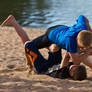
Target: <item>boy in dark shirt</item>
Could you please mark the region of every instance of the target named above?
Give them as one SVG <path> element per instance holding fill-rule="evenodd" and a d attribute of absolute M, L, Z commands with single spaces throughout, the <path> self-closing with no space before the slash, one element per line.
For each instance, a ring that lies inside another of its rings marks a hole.
<path fill-rule="evenodd" d="M 73 78 L 75 80 L 83 80 L 87 78 L 86 72 L 86 68 L 82 65 L 74 65 L 73 62 L 71 62 L 67 65 L 69 66 L 65 66 L 62 68 L 59 67 L 58 69 L 54 70 L 54 69 L 50 72 L 51 67 L 54 67 L 52 66 L 57 65 L 61 63 L 62 57 L 61 49 L 57 50 L 59 51 L 53 52 L 48 52 L 49 56 L 48 55 L 48 59 L 45 59 L 41 54 L 36 47 L 33 42 L 28 42 L 27 44 L 26 42 L 25 49 L 26 55 L 29 56 L 30 54 L 30 53 L 34 52 L 35 54 L 35 58 L 37 54 L 37 58 L 35 59 L 34 60 L 33 64 L 35 69 L 36 69 L 37 74 L 46 74 L 52 77 L 57 78 L 63 78 L 61 79 L 68 78 Z"/>
<path fill-rule="evenodd" d="M 56 70 L 52 72 L 47 74 L 48 75 L 55 78 L 65 79 L 66 78 L 71 78 L 75 80 L 81 80 L 79 81 L 86 79 L 87 78 L 87 74 L 86 69 L 83 65 L 74 66 L 74 70 L 73 67 L 73 62 L 69 62 L 69 65 L 62 68 L 58 70 Z"/>

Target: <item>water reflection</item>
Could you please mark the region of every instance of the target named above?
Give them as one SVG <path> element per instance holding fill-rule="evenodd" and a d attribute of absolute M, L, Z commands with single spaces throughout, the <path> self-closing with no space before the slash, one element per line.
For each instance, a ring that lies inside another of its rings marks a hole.
<path fill-rule="evenodd" d="M 6 19 L 9 14 L 13 14 L 16 18 L 19 23 L 23 26 L 30 26 L 34 27 L 38 26 L 37 27 L 39 26 L 42 27 L 40 26 L 45 27 L 41 25 L 43 25 L 43 21 L 46 21 L 46 15 L 45 17 L 46 13 L 46 10 L 49 9 L 50 5 L 48 1 L 47 3 L 47 0 L 25 0 L 27 1 L 23 0 L 7 0 L 9 1 L 2 0 L 0 4 L 0 19 L 1 23 L 4 19 Z"/>
<path fill-rule="evenodd" d="M 47 19 L 46 14 L 49 12 L 45 10 L 48 10 L 50 6 L 50 4 L 48 4 L 47 0 L 30 0 L 30 3 L 29 10 L 25 9 L 26 12 L 24 12 L 30 15 L 27 17 L 26 18 L 25 22 L 22 24 L 26 26 L 26 25 L 29 26 L 34 26 L 34 28 L 36 24 L 37 27 L 41 26 L 39 27 L 44 27 L 43 24 L 46 20 Z M 27 10 L 28 11 L 26 11 L 26 10 Z"/>
<path fill-rule="evenodd" d="M 92 0 L 85 0 L 87 1 L 81 0 L 0 0 L 0 23 L 5 19 L 6 19 L 9 14 L 13 14 L 16 18 L 20 25 L 21 24 L 22 26 L 31 27 L 35 27 L 46 28 L 54 25 L 59 24 L 71 25 L 75 23 L 75 21 L 80 14 L 84 14 L 85 15 L 90 19 L 90 23 L 92 24 L 92 15 L 91 17 L 92 11 Z"/>
<path fill-rule="evenodd" d="M 26 3 L 25 0 L 9 0 L 5 1 L 7 0 L 2 0 L 0 3 L 0 20 L 3 21 L 9 14 L 13 14 L 16 18 L 18 20 L 21 22 L 25 22 L 21 19 L 23 18 L 23 13 L 22 15 L 23 11 L 24 13 L 25 7 L 28 7 L 30 2 L 30 0 L 26 0 Z"/>

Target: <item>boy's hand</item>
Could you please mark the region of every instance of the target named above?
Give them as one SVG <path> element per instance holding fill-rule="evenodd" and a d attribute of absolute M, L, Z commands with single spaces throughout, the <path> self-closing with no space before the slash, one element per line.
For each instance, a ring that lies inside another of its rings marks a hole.
<path fill-rule="evenodd" d="M 85 53 L 84 54 L 92 55 L 92 47 L 88 47 L 90 48 L 86 48 L 79 50 L 79 52 L 77 53 L 81 54 Z"/>
<path fill-rule="evenodd" d="M 61 48 L 55 44 L 53 44 L 47 48 L 50 52 L 56 52 Z"/>

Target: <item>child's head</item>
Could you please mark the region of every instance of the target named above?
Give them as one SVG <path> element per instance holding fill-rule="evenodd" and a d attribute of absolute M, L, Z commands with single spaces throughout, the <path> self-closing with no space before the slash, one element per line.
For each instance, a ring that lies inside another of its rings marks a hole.
<path fill-rule="evenodd" d="M 75 80 L 81 80 L 79 81 L 86 79 L 87 77 L 86 68 L 82 65 L 71 65 L 70 70 L 70 76 Z"/>
<path fill-rule="evenodd" d="M 82 30 L 81 33 L 80 31 L 77 37 L 77 43 L 79 47 L 87 47 L 91 46 L 92 42 L 92 32 L 90 32 L 86 30 Z"/>

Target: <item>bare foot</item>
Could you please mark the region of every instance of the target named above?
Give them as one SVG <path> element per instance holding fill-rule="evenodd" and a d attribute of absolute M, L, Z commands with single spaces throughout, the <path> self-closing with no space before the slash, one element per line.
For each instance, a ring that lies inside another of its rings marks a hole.
<path fill-rule="evenodd" d="M 11 24 L 15 21 L 16 21 L 13 15 L 9 15 L 7 19 L 1 24 L 2 27 L 7 25 L 10 24 Z"/>

